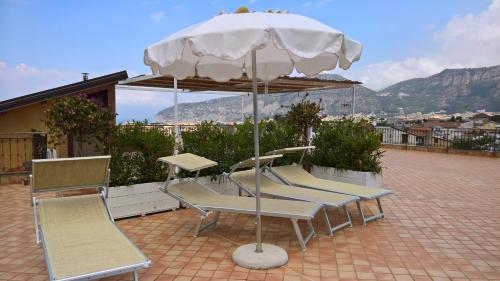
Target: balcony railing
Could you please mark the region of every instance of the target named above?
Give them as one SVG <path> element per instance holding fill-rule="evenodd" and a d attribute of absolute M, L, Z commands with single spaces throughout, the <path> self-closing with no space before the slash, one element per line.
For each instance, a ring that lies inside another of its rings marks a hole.
<path fill-rule="evenodd" d="M 382 144 L 431 147 L 449 149 L 484 151 L 496 153 L 500 147 L 500 129 L 490 129 L 440 128 L 409 128 L 401 129 L 390 127 L 377 127 L 376 129 L 380 136 Z"/>

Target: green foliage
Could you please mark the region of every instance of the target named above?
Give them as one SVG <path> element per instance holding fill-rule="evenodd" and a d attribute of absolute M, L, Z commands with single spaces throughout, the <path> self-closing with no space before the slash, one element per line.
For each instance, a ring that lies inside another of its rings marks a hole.
<path fill-rule="evenodd" d="M 313 143 L 316 147 L 312 155 L 312 163 L 317 165 L 357 171 L 380 173 L 382 169 L 381 164 L 381 158 L 383 153 L 380 149 L 380 135 L 371 130 L 369 123 L 365 121 L 356 122 L 351 119 L 346 120 L 331 122 L 324 122 L 317 128 L 315 137 Z"/>
<path fill-rule="evenodd" d="M 289 123 L 294 125 L 301 129 L 303 133 L 304 138 L 307 138 L 307 129 L 310 127 L 317 127 L 321 123 L 321 119 L 319 113 L 321 110 L 320 104 L 307 100 L 307 96 L 306 94 L 299 103 L 291 105 L 290 110 L 286 113 L 286 118 Z"/>
<path fill-rule="evenodd" d="M 111 184 L 114 186 L 135 184 L 149 182 L 162 181 L 166 179 L 167 174 L 167 170 L 157 159 L 161 157 L 172 155 L 174 147 L 174 137 L 161 129 L 156 127 L 147 127 L 147 121 L 143 122 L 136 122 L 130 125 L 120 125 L 115 127 L 112 134 L 111 143 Z"/>
<path fill-rule="evenodd" d="M 196 130 L 182 133 L 183 145 L 182 153 L 192 153 L 209 159 L 218 162 L 217 166 L 202 170 L 199 175 L 203 176 L 210 175 L 215 178 L 215 176 L 222 174 L 223 171 L 228 171 L 230 166 L 233 164 L 232 157 L 233 153 L 231 139 L 232 141 L 232 134 L 221 126 L 217 126 L 213 121 L 208 122 L 204 121 L 198 126 Z M 182 175 L 187 173 L 184 170 Z"/>
<path fill-rule="evenodd" d="M 51 106 L 45 111 L 46 117 L 44 121 L 49 130 L 50 141 L 54 146 L 63 143 L 65 136 L 72 135 L 75 139 L 78 145 L 77 155 L 82 157 L 82 148 L 84 143 L 90 144 L 94 143 L 99 151 L 103 151 L 105 147 L 97 145 L 100 144 L 106 146 L 107 142 L 107 137 L 112 127 L 111 122 L 114 118 L 114 115 L 110 109 L 103 107 L 93 100 L 89 99 L 84 94 L 55 99 Z"/>
<path fill-rule="evenodd" d="M 452 147 L 455 149 L 470 150 L 479 150 L 477 151 L 493 149 L 495 145 L 495 138 L 492 136 L 486 134 L 484 135 L 477 136 L 473 138 L 461 139 L 454 140 L 452 143 Z"/>
<path fill-rule="evenodd" d="M 242 124 L 235 125 L 235 129 L 231 137 L 232 146 L 231 148 L 233 154 L 231 158 L 232 165 L 238 162 L 251 157 L 254 156 L 254 148 L 253 127 L 253 123 L 250 119 L 246 119 Z M 262 135 L 263 124 L 261 121 L 259 124 L 259 134 Z M 262 143 L 260 143 L 260 152 L 264 151 L 263 150 Z M 262 140 L 259 138 L 259 142 Z"/>
<path fill-rule="evenodd" d="M 264 155 L 264 153 L 277 149 L 288 147 L 300 146 L 305 144 L 300 131 L 293 125 L 284 120 L 278 121 L 263 120 L 259 122 L 259 149 L 260 155 Z M 234 160 L 237 162 L 254 156 L 253 124 L 248 118 L 243 124 L 235 125 L 235 131 L 233 134 L 233 142 Z"/>
<path fill-rule="evenodd" d="M 242 124 L 234 125 L 234 130 L 228 130 L 220 126 L 213 122 L 203 122 L 196 130 L 188 132 L 183 132 L 183 153 L 187 152 L 199 155 L 218 162 L 218 166 L 201 171 L 200 175 L 204 176 L 209 175 L 214 179 L 224 172 L 229 172 L 231 166 L 241 161 L 254 156 L 253 127 L 253 123 L 248 119 Z M 263 155 L 268 151 L 285 147 L 289 147 L 302 145 L 301 133 L 292 125 L 285 122 L 265 121 L 259 122 L 259 130 L 260 154 Z M 185 171 L 183 175 L 188 175 Z"/>
<path fill-rule="evenodd" d="M 294 125 L 284 120 L 280 122 L 260 122 L 264 125 L 260 132 L 260 143 L 261 151 L 264 153 L 274 150 L 289 147 L 306 146 L 306 140 L 304 135 L 303 137 L 301 130 Z M 275 164 L 282 165 L 290 164 L 299 161 L 301 155 L 296 153 L 283 155 L 283 157 L 275 161 Z"/>

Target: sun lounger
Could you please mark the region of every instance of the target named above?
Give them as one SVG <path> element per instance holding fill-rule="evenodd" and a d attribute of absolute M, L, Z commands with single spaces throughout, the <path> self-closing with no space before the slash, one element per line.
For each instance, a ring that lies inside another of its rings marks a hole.
<path fill-rule="evenodd" d="M 217 163 L 202 157 L 192 154 L 187 153 L 173 156 L 159 158 L 159 161 L 169 164 L 169 174 L 165 186 L 160 189 L 195 210 L 200 214 L 200 219 L 195 229 L 195 236 L 208 227 L 216 225 L 220 213 L 224 212 L 255 215 L 256 211 L 256 202 L 254 198 L 225 195 L 220 194 L 213 190 L 202 185 L 196 181 L 200 170 L 206 168 L 217 165 Z M 287 218 L 291 220 L 300 245 L 303 250 L 306 250 L 306 244 L 315 233 L 311 220 L 321 207 L 317 203 L 272 199 L 261 199 L 261 216 L 280 217 Z M 181 179 L 178 183 L 174 183 L 171 180 L 177 167 L 192 172 L 196 172 L 196 177 L 193 179 Z M 298 220 L 306 220 L 309 231 L 304 238 L 298 224 Z M 212 211 L 215 215 L 212 221 L 202 224 Z"/>
<path fill-rule="evenodd" d="M 324 191 L 345 194 L 360 197 L 356 202 L 361 219 L 365 226 L 367 222 L 385 217 L 382 207 L 380 197 L 391 194 L 393 192 L 386 189 L 370 187 L 317 178 L 306 171 L 300 165 L 296 164 L 280 166 L 273 166 L 271 162 L 268 168 L 269 171 L 285 183 L 291 185 Z M 379 213 L 366 218 L 360 203 L 364 200 L 376 200 L 378 205 Z M 309 146 L 307 147 L 302 147 L 286 148 L 265 153 L 268 155 L 302 152 L 301 160 L 308 149 L 314 149 L 314 146 Z"/>
<path fill-rule="evenodd" d="M 57 192 L 76 189 L 95 188 L 101 191 L 97 194 L 82 195 L 76 196 L 41 199 L 33 198 L 35 230 L 37 243 L 42 245 L 48 270 L 49 280 L 67 281 L 74 280 L 90 280 L 130 272 L 134 272 L 134 280 L 138 280 L 137 270 L 149 267 L 151 263 L 133 243 L 117 228 L 109 212 L 104 198 L 108 187 L 110 156 L 68 158 L 33 160 L 32 173 L 30 177 L 32 193 L 37 193 L 51 191 Z"/>
<path fill-rule="evenodd" d="M 353 226 L 346 205 L 359 199 L 355 196 L 308 189 L 276 183 L 260 172 L 260 190 L 261 194 L 271 196 L 275 198 L 296 200 L 312 202 L 318 203 L 322 206 L 323 214 L 328 233 L 331 236 L 336 231 L 347 226 Z M 256 189 L 255 176 L 255 169 L 237 171 L 238 169 L 253 167 L 254 163 L 253 159 L 248 159 L 233 166 L 228 178 L 232 181 L 241 189 L 245 190 L 249 195 L 255 196 Z M 332 227 L 327 211 L 328 208 L 343 208 L 345 221 L 336 226 Z M 274 155 L 272 156 L 266 156 L 262 157 L 260 162 L 263 169 L 273 160 L 283 155 Z"/>

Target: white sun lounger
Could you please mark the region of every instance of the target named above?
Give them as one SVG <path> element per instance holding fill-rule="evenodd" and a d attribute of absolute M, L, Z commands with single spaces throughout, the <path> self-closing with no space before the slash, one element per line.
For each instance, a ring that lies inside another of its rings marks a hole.
<path fill-rule="evenodd" d="M 331 237 L 334 232 L 347 226 L 351 227 L 352 223 L 346 205 L 360 198 L 354 196 L 302 188 L 293 186 L 286 185 L 274 182 L 264 174 L 260 173 L 260 193 L 266 195 L 276 198 L 305 201 L 319 203 L 322 207 L 324 219 L 328 233 Z M 255 180 L 255 169 L 237 171 L 238 169 L 253 167 L 255 162 L 253 158 L 234 164 L 228 178 L 235 183 L 240 188 L 240 194 L 242 189 L 252 196 L 255 196 L 256 185 Z M 344 212 L 345 221 L 333 227 L 328 216 L 327 208 L 342 208 Z M 282 157 L 282 155 L 273 155 L 271 156 L 263 156 L 260 160 L 261 168 L 265 168 L 270 162 L 277 158 Z"/>
<path fill-rule="evenodd" d="M 110 156 L 66 158 L 53 159 L 33 160 L 32 171 L 30 178 L 32 193 L 52 191 L 57 192 L 76 189 L 91 188 L 101 189 L 98 194 L 42 199 L 33 198 L 35 230 L 37 244 L 42 244 L 50 281 L 90 280 L 130 272 L 134 272 L 134 280 L 138 280 L 137 270 L 149 267 L 151 262 L 117 227 L 114 222 L 104 199 L 108 187 L 109 175 L 109 164 Z"/>
<path fill-rule="evenodd" d="M 197 211 L 200 215 L 200 219 L 195 229 L 195 237 L 203 230 L 211 226 L 215 226 L 218 220 L 219 213 L 224 212 L 255 215 L 256 211 L 256 203 L 254 198 L 219 194 L 213 190 L 202 185 L 196 181 L 200 170 L 217 165 L 217 163 L 208 159 L 193 154 L 187 153 L 157 159 L 169 165 L 169 174 L 165 186 L 160 188 L 163 191 Z M 280 217 L 287 218 L 291 220 L 300 245 L 304 251 L 306 248 L 306 244 L 315 233 L 311 220 L 321 207 L 316 203 L 285 200 L 269 199 L 261 199 L 261 216 Z M 177 167 L 184 169 L 191 172 L 197 172 L 195 179 L 181 179 L 178 183 L 170 184 L 175 171 Z M 298 224 L 298 220 L 306 220 L 309 230 L 304 238 Z M 204 224 L 202 223 L 212 211 L 215 216 L 211 221 Z"/>
<path fill-rule="evenodd" d="M 266 153 L 266 155 L 284 154 L 302 152 L 301 161 L 297 164 L 278 166 L 273 166 L 272 161 L 268 167 L 269 171 L 285 183 L 291 185 L 324 191 L 345 194 L 359 197 L 356 203 L 362 222 L 366 226 L 367 222 L 384 217 L 384 214 L 380 198 L 386 195 L 392 194 L 392 191 L 386 189 L 370 187 L 317 178 L 312 175 L 303 169 L 300 164 L 307 150 L 316 148 L 313 146 L 308 146 L 306 147 L 299 147 L 287 148 L 276 150 Z M 360 203 L 364 200 L 376 200 L 378 205 L 379 213 L 366 218 Z"/>

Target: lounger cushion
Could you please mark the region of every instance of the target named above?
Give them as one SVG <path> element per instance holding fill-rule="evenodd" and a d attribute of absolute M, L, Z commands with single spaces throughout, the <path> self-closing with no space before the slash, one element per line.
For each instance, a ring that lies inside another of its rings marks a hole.
<path fill-rule="evenodd" d="M 386 189 L 370 187 L 323 179 L 320 179 L 315 177 L 297 165 L 287 165 L 283 166 L 272 167 L 272 171 L 279 177 L 294 185 L 307 187 L 327 191 L 340 193 L 357 196 L 363 199 L 371 199 L 392 193 L 391 191 Z"/>
<path fill-rule="evenodd" d="M 226 212 L 245 213 L 251 214 L 256 212 L 256 202 L 255 198 L 234 196 L 230 195 L 222 195 L 211 191 L 195 181 L 184 181 L 169 187 L 168 191 L 178 197 L 202 209 L 217 210 Z M 261 210 L 262 214 L 267 216 L 288 217 L 293 217 L 307 219 L 312 218 L 319 209 L 319 204 L 307 202 L 261 198 Z"/>
<path fill-rule="evenodd" d="M 349 195 L 315 190 L 308 189 L 280 184 L 273 181 L 263 174 L 260 174 L 260 181 L 261 193 L 269 195 L 313 202 L 332 207 L 342 206 L 357 199 L 357 197 Z M 230 177 L 242 184 L 247 190 L 255 191 L 255 169 L 253 169 L 232 173 Z"/>
<path fill-rule="evenodd" d="M 99 195 L 86 195 L 70 197 L 45 199 L 39 200 L 40 212 L 40 225 L 43 237 L 43 243 L 46 248 L 49 266 L 55 279 L 59 279 L 93 273 L 125 266 L 136 265 L 147 262 L 147 258 L 140 252 L 110 220 L 102 200 Z"/>

